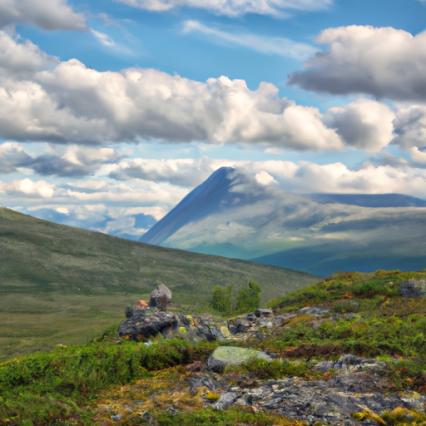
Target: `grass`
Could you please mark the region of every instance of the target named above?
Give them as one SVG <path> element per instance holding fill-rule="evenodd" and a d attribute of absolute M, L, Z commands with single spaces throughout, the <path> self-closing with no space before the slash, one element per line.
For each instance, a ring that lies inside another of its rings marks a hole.
<path fill-rule="evenodd" d="M 18 360 L 9 361 L 0 365 L 0 419 L 9 419 L 6 423 L 12 425 L 29 424 L 45 425 L 75 420 L 79 424 L 90 424 L 93 413 L 90 406 L 92 401 L 98 399 L 98 392 L 111 386 L 129 383 L 139 378 L 149 376 L 150 372 L 205 359 L 218 344 L 205 342 L 192 346 L 181 338 L 160 342 L 149 347 L 130 342 L 124 342 L 120 345 L 115 344 L 114 339 L 80 346 L 58 348 L 53 351 L 26 356 Z"/>
<path fill-rule="evenodd" d="M 263 304 L 269 299 L 316 282 L 318 277 L 288 269 L 237 260 L 199 254 L 153 246 L 85 230 L 59 225 L 27 216 L 5 208 L 0 208 L 0 320 L 2 324 L 0 332 L 0 354 L 5 360 L 31 352 L 48 349 L 60 344 L 82 344 L 107 325 L 124 318 L 124 308 L 139 298 L 149 298 L 149 294 L 161 281 L 173 291 L 173 301 L 178 304 L 180 309 L 205 311 L 215 286 L 233 285 L 235 293 L 252 279 L 262 286 Z"/>

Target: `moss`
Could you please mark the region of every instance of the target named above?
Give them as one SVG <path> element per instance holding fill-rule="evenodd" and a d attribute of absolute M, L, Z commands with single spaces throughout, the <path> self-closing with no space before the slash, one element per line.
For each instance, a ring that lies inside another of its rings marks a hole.
<path fill-rule="evenodd" d="M 220 395 L 216 393 L 212 392 L 208 392 L 206 396 L 205 394 L 205 398 L 209 401 L 216 401 L 220 399 Z"/>

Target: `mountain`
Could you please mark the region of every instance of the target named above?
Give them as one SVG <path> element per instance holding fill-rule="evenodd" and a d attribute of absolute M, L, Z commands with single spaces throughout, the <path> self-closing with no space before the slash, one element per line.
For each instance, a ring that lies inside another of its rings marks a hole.
<path fill-rule="evenodd" d="M 270 299 L 318 281 L 317 277 L 293 270 L 243 261 L 203 255 L 144 244 L 103 234 L 57 224 L 28 216 L 0 207 L 0 350 L 0 355 L 10 357 L 38 349 L 47 349 L 59 343 L 68 344 L 83 342 L 97 330 L 123 319 L 123 308 L 139 299 L 149 299 L 150 292 L 162 281 L 173 291 L 173 302 L 188 312 L 195 309 L 206 308 L 216 285 L 233 285 L 236 292 L 251 279 L 262 286 L 263 303 Z"/>
<path fill-rule="evenodd" d="M 199 186 L 142 237 L 143 242 L 188 250 L 199 253 L 212 254 L 255 261 L 278 266 L 294 268 L 322 276 L 327 276 L 340 269 L 367 272 L 383 268 L 408 270 L 423 269 L 426 252 L 426 201 L 418 198 L 401 194 L 296 194 L 287 192 L 280 188 L 278 177 L 272 176 L 273 183 L 266 185 L 250 172 L 225 167 L 214 172 L 205 183 Z"/>
<path fill-rule="evenodd" d="M 233 196 L 229 191 L 231 187 L 232 181 L 229 177 L 233 170 L 232 168 L 223 167 L 214 172 L 206 181 L 196 188 L 188 195 L 170 212 L 161 221 L 155 225 L 145 234 L 138 241 L 151 244 L 160 244 L 181 228 L 191 222 L 199 221 L 212 214 L 219 212 L 221 206 L 225 205 L 233 201 Z"/>

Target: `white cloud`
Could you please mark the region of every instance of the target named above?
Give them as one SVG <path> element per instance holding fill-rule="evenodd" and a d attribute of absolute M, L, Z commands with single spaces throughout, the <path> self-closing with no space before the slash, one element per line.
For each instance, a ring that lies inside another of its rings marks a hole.
<path fill-rule="evenodd" d="M 231 80 L 226 77 L 212 78 L 203 83 L 149 69 L 127 69 L 120 72 L 100 72 L 87 68 L 76 59 L 62 62 L 52 70 L 47 70 L 35 73 L 32 80 L 5 79 L 0 90 L 0 138 L 22 141 L 49 141 L 59 143 L 97 144 L 113 141 L 138 141 L 144 139 L 183 142 L 203 141 L 216 144 L 231 143 L 261 144 L 265 146 L 317 151 L 343 149 L 343 145 L 337 133 L 323 124 L 321 114 L 316 108 L 299 106 L 285 98 L 278 98 L 278 90 L 273 84 L 261 83 L 256 91 L 249 90 L 244 80 Z"/>
<path fill-rule="evenodd" d="M 35 182 L 27 178 L 20 180 L 16 180 L 10 183 L 4 183 L 0 182 L 0 194 L 7 196 L 44 199 L 53 197 L 55 185 L 50 184 L 43 180 Z"/>
<path fill-rule="evenodd" d="M 13 77 L 14 79 L 32 76 L 35 72 L 50 66 L 55 65 L 60 61 L 56 58 L 48 55 L 28 40 L 20 43 L 5 32 L 0 31 L 0 77 Z"/>
<path fill-rule="evenodd" d="M 398 30 L 390 27 L 384 28 L 376 28 L 369 26 L 349 26 L 324 30 L 315 41 L 319 44 L 324 44 L 328 46 L 327 53 L 319 52 L 305 64 L 305 70 L 294 73 L 289 77 L 289 83 L 298 85 L 305 89 L 334 94 L 364 93 L 372 95 L 378 98 L 387 98 L 397 100 L 426 101 L 426 81 L 424 77 L 424 69 L 426 61 L 426 31 L 415 36 L 403 30 Z"/>
<path fill-rule="evenodd" d="M 24 166 L 31 158 L 25 151 L 20 144 L 11 142 L 7 142 L 0 145 L 0 174 L 12 173 L 16 171 L 18 167 Z"/>
<path fill-rule="evenodd" d="M 255 175 L 255 180 L 256 178 L 257 183 L 263 186 L 267 186 L 274 183 L 278 183 L 277 182 L 269 173 L 265 171 L 261 171 Z"/>
<path fill-rule="evenodd" d="M 286 38 L 272 37 L 266 37 L 248 33 L 230 33 L 209 27 L 197 21 L 184 21 L 184 33 L 199 33 L 209 36 L 209 41 L 222 41 L 232 45 L 240 46 L 248 48 L 264 54 L 271 54 L 302 60 L 306 59 L 317 51 L 317 49 L 305 43 L 298 43 Z"/>
<path fill-rule="evenodd" d="M 410 150 L 413 146 L 421 149 L 426 148 L 426 106 L 414 105 L 407 108 L 401 108 L 398 112 L 397 116 L 394 122 L 395 132 L 397 135 L 393 143 L 404 149 Z"/>
<path fill-rule="evenodd" d="M 325 115 L 323 120 L 329 128 L 336 128 L 338 133 L 348 146 L 370 152 L 378 152 L 392 141 L 394 137 L 393 132 L 394 128 L 392 123 L 395 117 L 395 113 L 385 104 L 366 99 L 360 99 L 344 107 L 333 107 L 329 109 Z"/>
<path fill-rule="evenodd" d="M 224 15 L 232 17 L 236 17 L 249 13 L 282 17 L 288 16 L 287 10 L 314 11 L 324 9 L 332 4 L 333 0 L 115 0 L 117 1 L 135 7 L 157 12 L 162 12 L 170 10 L 177 7 L 188 7 L 205 9 L 219 15 Z"/>
<path fill-rule="evenodd" d="M 115 45 L 115 43 L 113 39 L 106 34 L 104 33 L 99 32 L 93 29 L 91 29 L 91 31 L 93 34 L 101 43 L 102 44 L 107 47 L 114 47 Z"/>
<path fill-rule="evenodd" d="M 120 161 L 120 162 L 103 168 L 104 172 L 108 171 L 108 176 L 115 179 L 120 180 L 138 179 L 159 182 L 168 182 L 175 185 L 193 188 L 200 184 L 210 176 L 217 169 L 224 166 L 232 166 L 234 162 L 227 160 L 213 160 L 207 157 L 203 157 L 200 159 L 177 159 L 161 160 L 137 158 L 136 159 Z"/>
<path fill-rule="evenodd" d="M 56 30 L 60 29 L 67 30 L 87 30 L 84 15 L 80 13 L 73 12 L 72 8 L 68 5 L 66 0 L 2 0 L 0 3 L 0 28 L 10 25 L 22 23 L 31 24 L 46 30 Z"/>

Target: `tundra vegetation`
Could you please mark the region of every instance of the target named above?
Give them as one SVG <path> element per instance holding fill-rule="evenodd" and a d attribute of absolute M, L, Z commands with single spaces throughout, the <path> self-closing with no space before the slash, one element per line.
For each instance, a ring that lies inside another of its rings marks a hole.
<path fill-rule="evenodd" d="M 150 345 L 129 341 L 116 335 L 114 324 L 89 343 L 79 346 L 58 347 L 53 351 L 37 353 L 7 361 L 0 365 L 0 423 L 7 425 L 108 425 L 112 424 L 191 425 L 303 425 L 300 421 L 278 415 L 272 410 L 259 410 L 249 406 L 228 408 L 222 411 L 207 405 L 217 401 L 219 394 L 202 387 L 192 394 L 187 383 L 194 365 L 203 365 L 219 343 L 202 341 L 196 343 L 184 338 L 157 340 Z M 228 366 L 220 377 L 229 384 L 245 383 L 249 387 L 270 380 L 298 377 L 302 380 L 329 380 L 336 374 L 335 370 L 320 371 L 315 367 L 321 362 L 338 360 L 342 354 L 353 354 L 359 357 L 374 358 L 384 365 L 386 392 L 400 393 L 409 392 L 419 397 L 426 394 L 426 299 L 423 295 L 415 298 L 404 297 L 399 293 L 400 283 L 409 280 L 425 280 L 426 272 L 379 271 L 370 274 L 352 273 L 337 273 L 321 282 L 269 301 L 266 305 L 274 310 L 274 315 L 291 314 L 281 326 L 262 329 L 262 338 L 253 335 L 243 339 L 221 341 L 220 345 L 248 347 L 274 354 L 275 358 L 272 362 L 253 360 L 238 366 Z M 351 414 L 354 421 L 367 421 L 389 426 L 415 424 L 426 425 L 426 416 L 422 412 L 399 407 L 391 411 L 375 413 L 366 409 Z M 144 414 L 129 418 L 124 415 L 125 407 L 132 403 L 144 404 Z M 216 309 L 228 308 L 229 289 L 219 291 L 216 287 Z M 329 312 L 320 318 L 308 310 L 319 305 Z M 253 285 L 249 288 L 258 297 L 258 286 Z M 166 410 L 171 406 L 179 407 L 175 410 Z"/>

